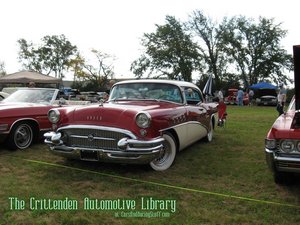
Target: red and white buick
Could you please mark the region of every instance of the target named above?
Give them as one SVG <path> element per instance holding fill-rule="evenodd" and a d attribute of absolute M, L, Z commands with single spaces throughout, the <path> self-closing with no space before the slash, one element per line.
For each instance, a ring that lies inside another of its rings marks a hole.
<path fill-rule="evenodd" d="M 44 134 L 45 142 L 49 147 L 51 152 L 65 157 L 91 161 L 104 161 L 124 163 L 149 164 L 155 170 L 160 171 L 168 169 L 174 162 L 177 152 L 197 141 L 204 138 L 208 141 L 212 140 L 214 127 L 217 120 L 216 116 L 217 108 L 217 103 L 206 103 L 200 90 L 197 86 L 189 82 L 165 80 L 133 80 L 116 83 L 112 88 L 111 93 L 107 102 L 79 108 L 68 107 L 49 110 L 48 117 L 53 125 L 54 131 Z"/>

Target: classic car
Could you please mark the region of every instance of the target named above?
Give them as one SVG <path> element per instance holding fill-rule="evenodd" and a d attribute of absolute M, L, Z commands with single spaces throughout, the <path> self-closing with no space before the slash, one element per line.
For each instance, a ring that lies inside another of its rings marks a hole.
<path fill-rule="evenodd" d="M 234 88 L 230 88 L 229 90 L 228 88 L 228 94 L 224 99 L 225 104 L 229 104 L 234 105 L 232 104 L 237 104 L 237 100 L 236 96 L 237 96 L 238 89 Z M 243 101 L 243 105 L 248 105 L 249 103 L 249 98 L 246 92 L 244 94 Z"/>
<path fill-rule="evenodd" d="M 44 133 L 52 129 L 52 125 L 48 119 L 47 114 L 50 109 L 69 104 L 76 104 L 71 101 L 59 101 L 59 89 L 43 88 L 17 88 L 17 90 L 0 102 L 0 142 L 5 142 L 10 149 L 27 149 L 33 142 L 42 138 Z M 80 102 L 80 104 L 84 104 L 87 102 Z"/>
<path fill-rule="evenodd" d="M 45 142 L 49 147 L 50 152 L 68 158 L 92 161 L 105 161 L 121 163 L 148 164 L 155 170 L 160 171 L 168 169 L 174 162 L 177 152 L 203 138 L 210 142 L 213 137 L 213 132 L 217 119 L 215 115 L 217 111 L 217 103 L 205 103 L 200 89 L 194 84 L 182 81 L 160 80 L 135 80 L 119 82 L 113 85 L 108 101 L 100 104 L 87 106 L 80 108 L 63 108 L 51 109 L 47 115 L 53 126 L 54 131 L 44 134 Z"/>
<path fill-rule="evenodd" d="M 277 104 L 277 94 L 275 89 L 260 89 L 256 91 L 256 103 L 257 105 L 270 106 L 276 106 Z"/>
<path fill-rule="evenodd" d="M 295 95 L 289 105 L 286 112 L 277 118 L 269 131 L 265 140 L 265 150 L 266 160 L 269 167 L 273 173 L 274 181 L 279 184 L 284 183 L 291 181 L 294 173 L 300 173 L 300 46 L 294 46 L 294 57 L 295 89 Z"/>
<path fill-rule="evenodd" d="M 295 112 L 295 99 L 294 97 L 287 109 L 286 113 L 278 117 L 269 131 L 265 140 L 265 149 L 266 159 L 269 167 L 272 171 L 274 176 L 274 181 L 277 183 L 283 183 L 289 180 L 291 172 L 300 172 L 300 120 L 300 116 L 299 111 Z"/>

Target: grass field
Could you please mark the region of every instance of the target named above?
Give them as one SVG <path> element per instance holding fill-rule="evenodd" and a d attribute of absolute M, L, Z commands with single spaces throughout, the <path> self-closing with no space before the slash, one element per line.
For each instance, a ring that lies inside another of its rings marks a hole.
<path fill-rule="evenodd" d="M 266 165 L 264 153 L 264 137 L 277 116 L 276 110 L 272 107 L 245 107 L 229 106 L 228 111 L 228 119 L 226 128 L 216 128 L 213 143 L 199 142 L 178 154 L 175 164 L 168 170 L 163 172 L 154 172 L 148 166 L 111 164 L 71 161 L 50 154 L 44 144 L 38 144 L 25 151 L 9 151 L 1 147 L 0 152 L 0 224 L 52 224 L 78 225 L 93 224 L 200 224 L 300 224 L 300 181 L 288 186 L 279 186 L 274 183 L 272 176 Z M 54 203 L 67 198 L 75 201 L 65 210 L 42 209 L 39 200 Z M 98 200 L 99 209 L 93 210 L 84 208 L 85 199 Z M 130 209 L 120 209 L 117 201 L 124 203 Z M 154 208 L 154 200 L 161 200 L 158 205 Z M 106 205 L 107 201 L 114 204 L 110 208 Z M 177 206 L 171 206 L 171 202 Z"/>

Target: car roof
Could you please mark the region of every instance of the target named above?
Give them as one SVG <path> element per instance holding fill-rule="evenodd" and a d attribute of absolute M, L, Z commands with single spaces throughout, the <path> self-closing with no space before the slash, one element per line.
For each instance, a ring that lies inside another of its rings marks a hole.
<path fill-rule="evenodd" d="M 199 89 L 196 85 L 190 82 L 183 81 L 171 80 L 153 79 L 140 79 L 138 80 L 129 80 L 117 82 L 114 86 L 120 84 L 137 83 L 156 83 L 167 84 L 171 84 L 182 87 L 187 87 Z"/>

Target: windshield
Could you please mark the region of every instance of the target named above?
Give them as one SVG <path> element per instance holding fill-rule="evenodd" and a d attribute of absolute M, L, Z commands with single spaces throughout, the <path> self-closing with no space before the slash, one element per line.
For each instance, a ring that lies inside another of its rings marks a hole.
<path fill-rule="evenodd" d="M 10 102 L 27 103 L 36 103 L 51 104 L 55 99 L 57 91 L 56 89 L 20 89 L 10 95 L 5 99 L 1 102 L 12 103 Z"/>
<path fill-rule="evenodd" d="M 114 86 L 111 92 L 111 94 L 109 98 L 109 101 L 116 100 L 138 100 L 136 99 L 143 100 L 162 100 L 169 101 L 177 103 L 183 103 L 183 100 L 181 92 L 179 87 L 176 86 L 171 84 L 157 83 L 128 83 L 126 84 L 121 84 Z"/>

